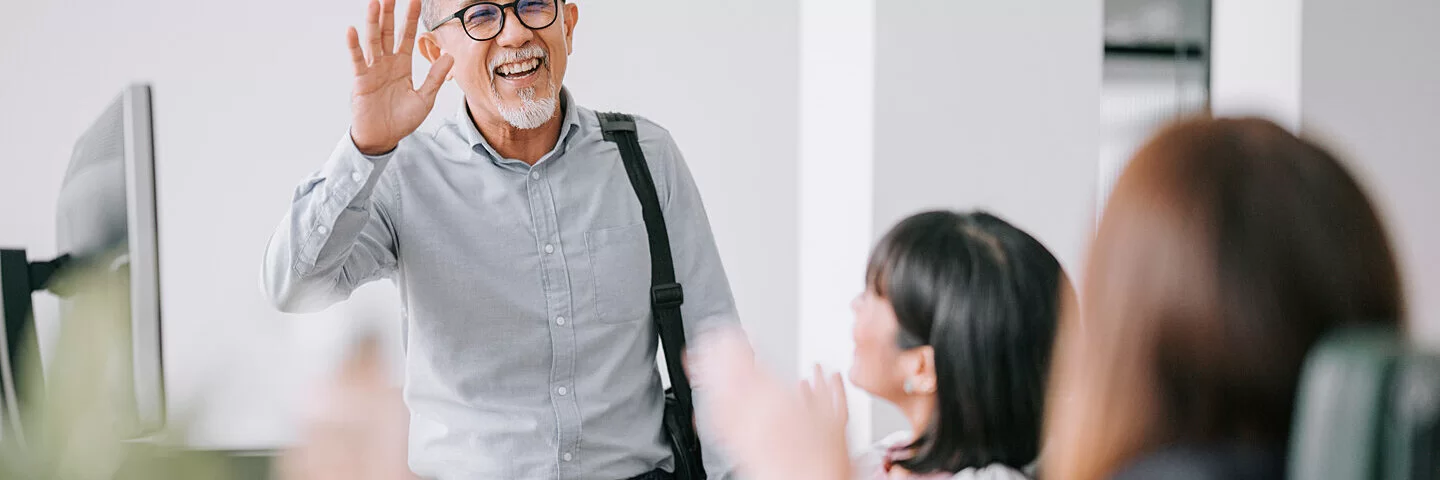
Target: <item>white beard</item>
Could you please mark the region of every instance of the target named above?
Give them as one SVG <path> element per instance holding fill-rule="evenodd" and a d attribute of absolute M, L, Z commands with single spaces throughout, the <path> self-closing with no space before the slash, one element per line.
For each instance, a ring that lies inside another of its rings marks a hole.
<path fill-rule="evenodd" d="M 528 87 L 517 92 L 522 104 L 519 108 L 512 108 L 504 104 L 497 92 L 494 99 L 500 114 L 507 122 L 517 129 L 526 130 L 538 128 L 556 115 L 558 108 L 558 93 L 551 82 L 550 89 L 551 94 L 543 98 L 535 99 L 536 87 Z"/>

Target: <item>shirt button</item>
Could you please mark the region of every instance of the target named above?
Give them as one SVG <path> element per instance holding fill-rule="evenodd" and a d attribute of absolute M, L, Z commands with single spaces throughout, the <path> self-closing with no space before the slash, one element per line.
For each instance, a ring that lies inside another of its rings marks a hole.
<path fill-rule="evenodd" d="M 358 172 L 354 172 L 351 176 L 352 180 L 357 183 L 362 182 L 365 178 L 365 176 L 361 174 L 363 173 Z"/>
<path fill-rule="evenodd" d="M 530 177 L 534 180 L 539 180 L 540 178 L 540 174 L 537 170 L 537 172 L 532 172 Z"/>
<path fill-rule="evenodd" d="M 566 319 L 562 316 L 556 318 L 556 324 L 560 326 L 564 326 L 566 322 Z"/>
<path fill-rule="evenodd" d="M 559 395 L 564 396 L 568 394 L 568 389 L 565 387 L 558 387 L 557 391 Z"/>
<path fill-rule="evenodd" d="M 329 228 L 323 225 L 321 225 L 316 228 L 316 230 L 319 234 L 324 235 L 328 233 Z"/>
<path fill-rule="evenodd" d="M 544 250 L 546 254 L 553 254 L 555 250 L 554 246 L 552 244 L 548 244 L 544 246 Z"/>
<path fill-rule="evenodd" d="M 564 453 L 562 457 L 564 461 L 568 462 L 572 460 L 573 458 L 572 454 L 570 453 Z"/>

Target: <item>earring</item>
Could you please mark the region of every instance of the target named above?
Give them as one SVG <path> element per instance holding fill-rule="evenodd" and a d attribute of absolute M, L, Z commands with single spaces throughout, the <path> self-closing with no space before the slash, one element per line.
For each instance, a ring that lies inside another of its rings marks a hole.
<path fill-rule="evenodd" d="M 907 378 L 903 384 L 903 391 L 908 395 L 913 394 L 915 389 L 912 380 Z"/>

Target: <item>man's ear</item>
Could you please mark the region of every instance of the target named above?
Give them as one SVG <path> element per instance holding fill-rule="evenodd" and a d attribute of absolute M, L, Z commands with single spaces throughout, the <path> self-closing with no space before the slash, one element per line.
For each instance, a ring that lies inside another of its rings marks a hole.
<path fill-rule="evenodd" d="M 420 53 L 425 58 L 432 64 L 436 62 L 445 53 L 439 44 L 438 37 L 432 32 L 427 31 L 419 34 L 417 40 Z M 453 68 L 450 74 L 448 73 L 445 80 L 448 81 L 453 78 Z"/>
<path fill-rule="evenodd" d="M 578 8 L 576 4 L 567 1 L 564 6 L 564 19 L 566 46 L 566 55 L 573 54 L 573 32 L 579 17 Z"/>
<path fill-rule="evenodd" d="M 428 31 L 419 34 L 417 39 L 419 50 L 422 56 L 432 63 L 436 62 L 440 57 L 443 52 L 434 33 Z"/>

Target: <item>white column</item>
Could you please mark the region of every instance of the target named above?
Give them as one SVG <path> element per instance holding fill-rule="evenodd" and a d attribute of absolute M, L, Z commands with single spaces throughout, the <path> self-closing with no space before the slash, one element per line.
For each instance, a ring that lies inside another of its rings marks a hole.
<path fill-rule="evenodd" d="M 873 234 L 871 221 L 872 201 L 874 109 L 875 0 L 803 0 L 801 4 L 800 121 L 800 278 L 799 375 L 808 379 L 813 365 L 820 364 L 830 371 L 848 372 L 852 353 L 850 301 L 862 290 L 865 264 Z M 852 387 L 849 391 L 850 412 L 849 437 L 853 446 L 867 445 L 871 439 L 870 396 Z"/>

